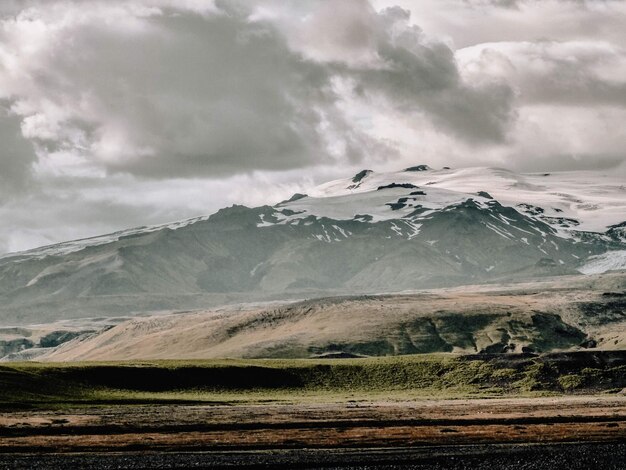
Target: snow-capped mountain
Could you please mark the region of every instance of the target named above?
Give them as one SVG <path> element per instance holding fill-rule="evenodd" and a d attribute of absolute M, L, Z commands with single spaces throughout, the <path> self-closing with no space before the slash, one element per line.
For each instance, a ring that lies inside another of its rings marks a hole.
<path fill-rule="evenodd" d="M 16 323 L 83 316 L 106 315 L 144 311 L 198 308 L 217 304 L 352 293 L 387 292 L 585 272 L 624 268 L 616 261 L 626 250 L 626 186 L 620 178 L 593 172 L 559 172 L 540 174 L 517 174 L 503 169 L 479 168 L 433 170 L 423 164 L 397 172 L 380 174 L 366 169 L 349 178 L 330 182 L 275 205 L 252 208 L 233 206 L 206 217 L 155 227 L 145 227 L 8 255 L 0 259 L 0 323 Z"/>
<path fill-rule="evenodd" d="M 473 168 L 432 170 L 427 165 L 419 165 L 399 172 L 385 173 L 376 173 L 370 170 L 363 170 L 352 178 L 333 181 L 314 188 L 309 195 L 280 205 L 286 209 L 297 213 L 284 218 L 286 222 L 309 215 L 339 219 L 351 219 L 357 214 L 370 214 L 373 221 L 406 218 L 414 219 L 416 208 L 421 210 L 421 217 L 427 217 L 435 211 L 472 199 L 482 205 L 494 200 L 523 214 L 547 224 L 563 235 L 574 236 L 576 232 L 605 232 L 612 226 L 624 221 L 626 217 L 626 181 L 617 177 L 586 171 L 530 174 L 517 174 L 507 170 L 492 168 Z"/>

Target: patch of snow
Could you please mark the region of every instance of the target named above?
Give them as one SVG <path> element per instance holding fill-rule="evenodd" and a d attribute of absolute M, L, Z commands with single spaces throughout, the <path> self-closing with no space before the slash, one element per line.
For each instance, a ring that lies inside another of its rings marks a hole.
<path fill-rule="evenodd" d="M 410 240 L 416 237 L 420 232 L 420 227 L 421 229 L 422 224 L 418 224 L 408 220 L 405 220 L 405 222 L 411 229 L 406 238 Z"/>
<path fill-rule="evenodd" d="M 626 250 L 616 250 L 614 251 L 609 251 L 600 255 L 589 257 L 584 265 L 577 270 L 584 274 L 598 274 L 613 270 L 626 270 Z"/>
<path fill-rule="evenodd" d="M 264 214 L 261 214 L 259 215 L 260 223 L 257 224 L 257 227 L 265 227 L 274 225 L 274 223 L 267 221 L 264 220 Z"/>
<path fill-rule="evenodd" d="M 502 237 L 508 239 L 512 239 L 513 237 L 510 233 L 503 230 L 497 227 L 490 223 L 487 223 L 486 226 L 493 231 Z"/>
<path fill-rule="evenodd" d="M 391 228 L 397 235 L 402 236 L 403 234 L 401 229 L 394 223 L 392 223 L 391 226 Z"/>
<path fill-rule="evenodd" d="M 500 213 L 498 218 L 507 225 L 511 225 L 511 222 L 515 222 L 513 220 L 508 218 L 501 214 Z"/>
<path fill-rule="evenodd" d="M 250 271 L 250 276 L 254 276 L 259 267 L 261 267 L 263 263 L 263 262 L 259 263 Z"/>
<path fill-rule="evenodd" d="M 342 228 L 336 225 L 331 226 L 338 231 L 344 238 L 348 238 L 348 237 L 353 234 L 350 231 L 342 229 Z"/>

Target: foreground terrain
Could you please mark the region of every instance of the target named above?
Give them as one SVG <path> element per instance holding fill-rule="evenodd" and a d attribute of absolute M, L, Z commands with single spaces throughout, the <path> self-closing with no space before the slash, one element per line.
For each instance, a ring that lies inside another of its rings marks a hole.
<path fill-rule="evenodd" d="M 583 351 L 551 354 L 427 355 L 356 359 L 166 361 L 88 363 L 13 363 L 0 366 L 0 468 L 83 468 L 98 469 L 163 468 L 397 468 L 564 468 L 573 469 L 601 465 L 604 470 L 622 467 L 626 434 L 626 351 Z"/>
<path fill-rule="evenodd" d="M 320 469 L 449 470 L 491 470 L 495 468 L 503 470 L 587 470 L 591 468 L 601 468 L 605 470 L 621 470 L 626 456 L 626 444 L 613 442 L 603 443 L 578 442 L 554 444 L 488 445 L 362 449 L 315 449 L 226 452 L 155 452 L 47 454 L 0 454 L 0 469 L 16 470 L 84 468 L 91 470 L 163 469 L 220 468 L 273 468 L 288 469 L 297 468 Z"/>
<path fill-rule="evenodd" d="M 201 405 L 182 404 L 84 408 L 49 411 L 45 410 L 4 412 L 0 414 L 0 452 L 47 452 L 160 451 L 243 450 L 322 448 L 358 448 L 517 443 L 596 442 L 600 441 L 619 442 L 626 438 L 626 398 L 581 396 L 476 400 L 353 401 L 338 403 L 241 404 L 236 406 L 223 404 Z"/>
<path fill-rule="evenodd" d="M 127 405 L 48 410 L 0 412 L 0 469 L 108 469 L 241 468 L 479 469 L 621 469 L 626 455 L 626 398 L 622 396 L 590 396 L 566 397 L 467 400 L 357 401 L 321 403 L 245 404 L 193 404 Z"/>

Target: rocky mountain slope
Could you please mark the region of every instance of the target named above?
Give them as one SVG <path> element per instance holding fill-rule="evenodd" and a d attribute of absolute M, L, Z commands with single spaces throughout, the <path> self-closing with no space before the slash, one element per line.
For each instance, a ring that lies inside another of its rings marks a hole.
<path fill-rule="evenodd" d="M 620 178 L 589 172 L 522 175 L 499 169 L 433 170 L 422 164 L 396 173 L 377 173 L 365 170 L 348 179 L 327 183 L 276 205 L 251 208 L 233 205 L 210 216 L 158 227 L 140 228 L 87 240 L 81 240 L 4 256 L 0 261 L 0 326 L 85 317 L 123 315 L 139 312 L 204 308 L 223 304 L 333 295 L 389 292 L 560 275 L 622 269 L 626 243 L 626 189 Z"/>

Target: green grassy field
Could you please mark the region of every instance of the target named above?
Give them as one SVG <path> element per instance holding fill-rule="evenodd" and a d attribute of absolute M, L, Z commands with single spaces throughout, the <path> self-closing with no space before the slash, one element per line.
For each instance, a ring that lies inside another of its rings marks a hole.
<path fill-rule="evenodd" d="M 0 404 L 6 408 L 33 407 L 55 407 L 83 405 L 189 402 L 214 402 L 225 403 L 279 401 L 442 398 L 481 397 L 569 393 L 616 393 L 626 387 L 626 351 L 566 353 L 537 356 L 503 355 L 479 356 L 461 356 L 449 354 L 421 355 L 351 359 L 161 361 L 58 363 L 10 363 L 0 366 Z"/>

